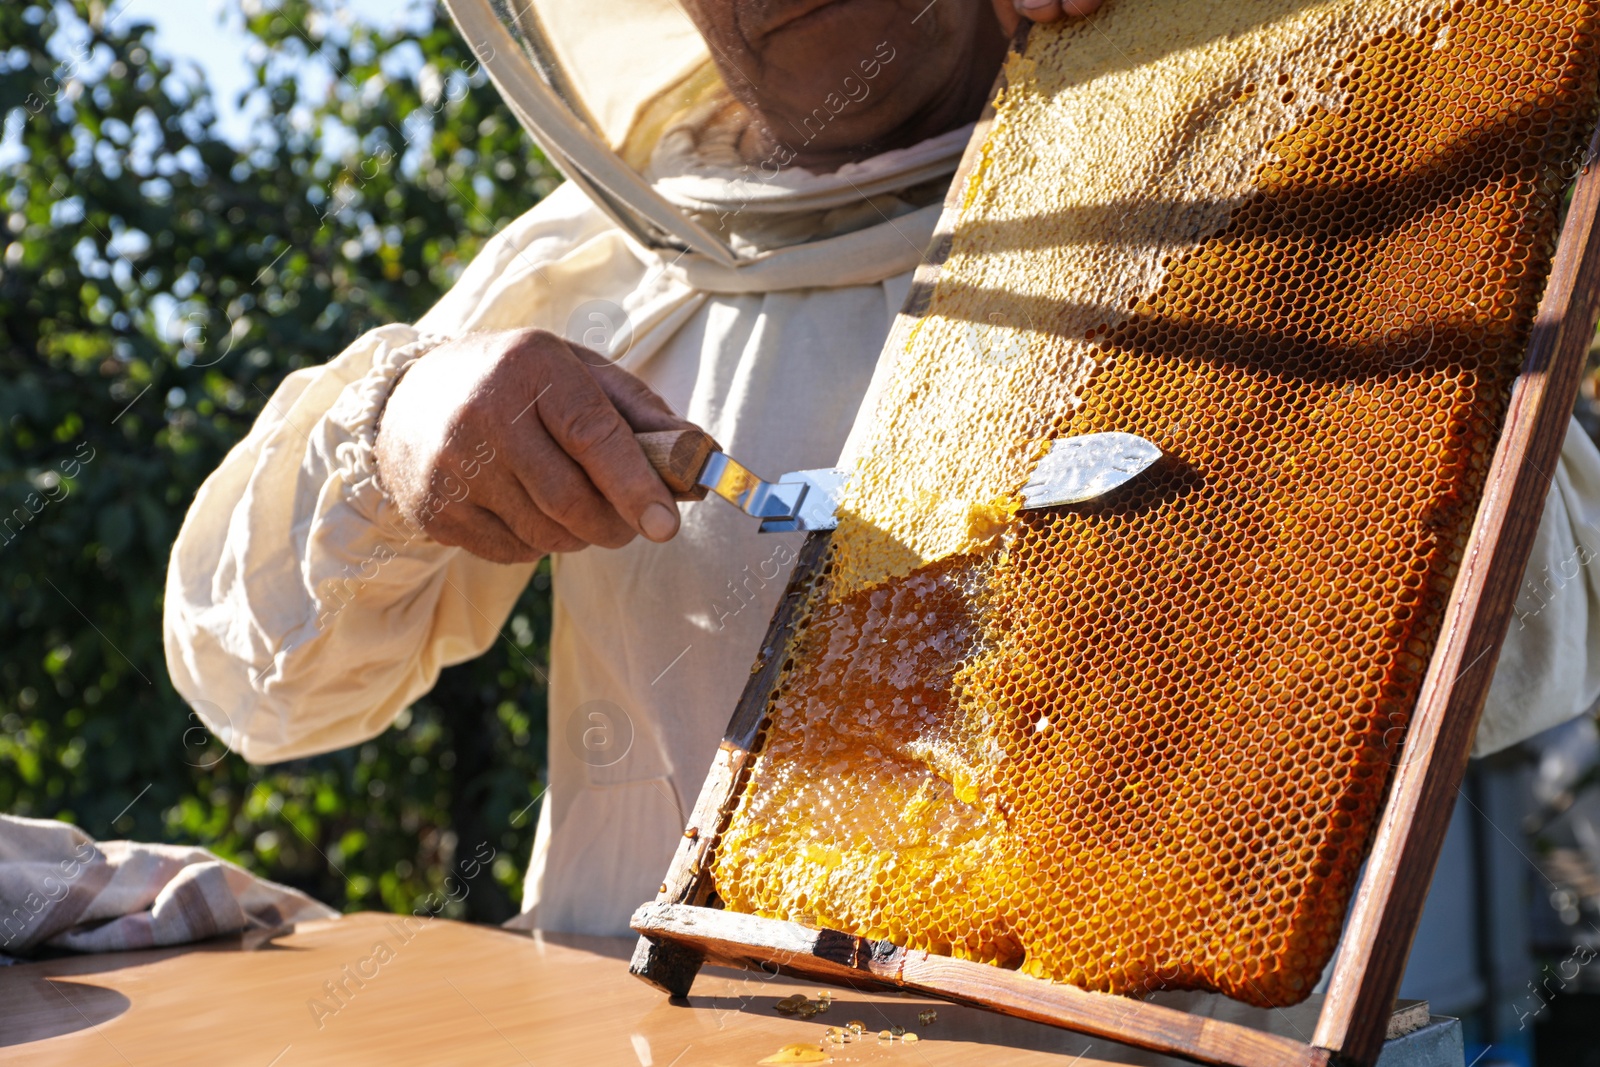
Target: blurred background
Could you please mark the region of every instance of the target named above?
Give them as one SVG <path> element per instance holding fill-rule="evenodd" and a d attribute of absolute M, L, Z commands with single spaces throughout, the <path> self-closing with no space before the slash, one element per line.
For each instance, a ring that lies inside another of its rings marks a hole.
<path fill-rule="evenodd" d="M 342 909 L 418 910 L 492 923 L 515 914 L 543 787 L 548 580 L 539 574 L 489 655 L 451 670 L 381 738 L 347 751 L 270 767 L 250 767 L 211 740 L 169 684 L 161 647 L 161 601 L 168 549 L 196 488 L 250 424 L 286 373 L 328 360 L 369 327 L 417 318 L 444 292 L 486 239 L 552 189 L 559 177 L 517 127 L 441 12 L 428 2 L 296 0 L 64 0 L 0 3 L 0 812 L 73 821 L 94 836 L 198 844 Z M 1467 1020 L 1470 1062 L 1600 1066 L 1600 737 L 1587 719 L 1473 768 L 1463 792 L 1419 942 L 1443 946 L 1414 959 L 1405 990 Z M 1592 356 L 1577 416 L 1600 437 L 1600 361 Z M 458 861 L 487 853 L 495 858 L 470 880 Z M 446 876 L 467 880 L 457 900 L 441 899 Z"/>
<path fill-rule="evenodd" d="M 410 911 L 486 841 L 496 858 L 445 915 L 494 922 L 516 913 L 544 775 L 544 664 L 548 621 L 547 582 L 535 582 L 491 654 L 452 671 L 381 738 L 355 749 L 270 768 L 250 767 L 212 741 L 171 687 L 163 662 L 160 617 L 167 552 L 195 491 L 289 371 L 328 360 L 370 327 L 418 318 L 446 289 L 487 238 L 536 202 L 559 179 L 523 135 L 447 21 L 431 4 L 132 0 L 113 3 L 0 4 L 0 520 L 0 623 L 0 812 L 71 820 L 96 837 L 197 843 L 340 908 Z"/>

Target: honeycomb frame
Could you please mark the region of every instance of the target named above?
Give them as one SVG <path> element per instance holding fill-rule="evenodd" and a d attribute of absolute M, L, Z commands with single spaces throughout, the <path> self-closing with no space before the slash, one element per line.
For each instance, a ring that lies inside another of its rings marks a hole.
<path fill-rule="evenodd" d="M 718 758 L 722 773 L 720 783 L 718 770 L 714 768 L 712 776 L 708 781 L 707 790 L 710 794 L 721 792 L 721 796 L 713 798 L 717 801 L 715 818 L 707 818 L 713 811 L 697 809 L 693 836 L 687 839 L 690 843 L 680 853 L 679 862 L 675 863 L 673 875 L 669 877 L 669 883 L 679 883 L 674 885 L 664 886 L 663 899 L 668 900 L 701 902 L 708 898 L 712 888 L 706 876 L 706 865 L 709 858 L 709 844 L 713 835 L 707 835 L 705 842 L 697 842 L 699 825 L 717 825 L 719 833 L 723 828 L 729 813 L 729 800 L 736 800 L 748 781 L 751 768 L 749 761 L 740 759 L 735 756 L 725 760 Z M 1481 704 L 1482 690 L 1480 685 L 1475 704 L 1469 692 L 1465 699 L 1471 706 L 1467 712 L 1456 711 L 1455 717 L 1444 732 L 1454 739 L 1440 750 L 1437 742 L 1438 732 L 1431 736 L 1428 745 L 1419 747 L 1414 743 L 1408 746 L 1406 763 L 1402 766 L 1394 788 L 1398 797 L 1402 785 L 1412 781 L 1420 783 L 1411 799 L 1414 801 L 1425 794 L 1437 794 L 1440 789 L 1439 782 L 1459 776 L 1460 765 L 1464 764 L 1465 742 L 1462 738 L 1470 739 L 1470 725 L 1462 727 L 1463 716 L 1470 718 Z M 758 665 L 759 670 L 752 683 L 751 692 L 761 691 L 758 698 L 764 704 L 770 695 L 770 691 L 777 680 L 778 669 L 795 653 L 788 645 L 789 635 L 780 625 L 764 647 L 763 659 Z M 796 571 L 795 586 L 791 588 L 791 596 L 786 599 L 786 608 L 780 611 L 780 622 L 786 609 L 792 617 L 797 614 L 796 605 L 809 591 L 807 587 L 824 569 L 814 541 L 807 546 L 811 562 L 809 567 L 804 564 Z M 1447 596 L 1451 598 L 1451 611 L 1464 611 L 1462 596 L 1471 591 L 1463 588 L 1475 580 L 1481 583 L 1483 576 L 1481 572 L 1474 573 L 1469 569 L 1451 576 L 1452 580 L 1443 582 L 1437 594 L 1440 621 L 1444 613 L 1443 601 Z M 1531 529 L 1513 532 L 1490 543 L 1491 550 L 1503 542 L 1508 550 L 1497 556 L 1490 552 L 1498 562 L 1498 570 L 1504 574 L 1512 574 L 1510 581 L 1513 588 L 1521 568 L 1505 561 L 1519 560 L 1526 555 L 1526 543 L 1518 550 L 1516 542 L 1520 535 L 1525 542 L 1531 534 Z M 1522 487 L 1524 496 L 1535 501 L 1541 497 L 1533 494 L 1537 488 L 1537 478 L 1533 479 L 1534 489 L 1527 489 L 1526 466 L 1517 468 L 1508 461 L 1495 460 L 1501 464 L 1500 480 L 1495 481 L 1486 454 L 1480 466 L 1483 478 L 1490 479 L 1497 488 L 1504 481 Z M 1416 677 L 1417 688 L 1422 688 L 1421 680 L 1424 667 L 1428 664 L 1430 655 L 1436 672 L 1449 647 L 1449 640 L 1431 645 L 1425 642 L 1422 646 L 1408 651 L 1416 661 L 1408 667 Z M 1350 1020 L 1346 1019 L 1344 1033 L 1336 1034 L 1319 1029 L 1319 1040 L 1325 1039 L 1333 1044 L 1324 1044 L 1323 1048 L 1348 1046 L 1357 1047 L 1365 1040 L 1370 1042 L 1370 1034 L 1365 1037 L 1359 1032 L 1361 1028 L 1359 1024 L 1352 1029 Z M 903 334 L 905 325 L 914 323 L 916 318 L 927 311 L 930 277 L 923 276 L 908 308 L 908 317 L 897 329 L 897 334 Z M 1396 920 L 1391 916 L 1388 924 L 1392 931 L 1398 928 L 1403 943 L 1409 941 L 1409 934 L 1415 919 L 1414 908 L 1408 919 L 1403 913 L 1407 908 L 1402 902 L 1391 910 L 1400 918 Z M 859 946 L 851 951 L 857 956 L 884 953 L 883 945 L 901 940 L 893 936 L 894 931 L 888 931 L 889 936 L 868 937 L 863 935 L 858 940 L 878 946 L 870 949 Z M 1493 618 L 1495 611 L 1494 605 L 1490 604 L 1484 610 L 1471 612 L 1471 618 L 1475 621 L 1481 618 L 1488 620 L 1488 630 L 1495 631 L 1494 644 L 1503 633 L 1505 612 L 1500 610 L 1500 627 L 1496 632 Z M 1563 256 L 1570 260 L 1575 256 L 1581 258 L 1588 253 L 1587 231 L 1584 231 L 1574 248 L 1572 239 L 1563 240 Z M 1435 816 L 1431 821 L 1438 825 L 1429 825 L 1429 819 L 1424 819 L 1422 830 L 1418 837 L 1423 843 L 1420 847 L 1423 853 L 1430 851 L 1425 840 L 1431 836 L 1437 836 L 1433 831 L 1442 831 L 1442 825 Z M 1431 691 L 1436 706 L 1444 706 L 1438 704 L 1439 694 L 1443 693 L 1444 704 L 1448 704 L 1454 694 L 1451 686 L 1439 687 L 1436 678 L 1433 688 L 1423 692 L 1424 699 L 1428 699 Z M 1478 546 L 1466 544 L 1464 531 L 1455 546 L 1462 556 L 1475 559 L 1475 550 Z M 1592 324 L 1592 293 L 1585 292 L 1578 298 L 1584 314 Z M 1395 852 L 1402 860 L 1407 854 L 1406 835 L 1401 832 L 1399 845 L 1385 845 L 1387 852 Z M 1544 412 L 1547 422 L 1556 416 L 1550 416 L 1549 411 L 1556 411 L 1559 416 L 1561 404 L 1558 396 L 1553 405 L 1548 403 L 1538 410 Z M 748 735 L 743 742 L 743 753 L 759 747 L 760 739 Z M 1526 420 L 1519 422 L 1508 416 L 1502 428 L 1509 432 L 1509 428 L 1528 425 Z M 1375 802 L 1363 816 L 1370 823 L 1375 822 L 1378 814 L 1378 808 Z M 1354 992 L 1347 990 L 1346 1000 L 1359 999 L 1359 991 L 1366 987 L 1358 980 Z M 1380 971 L 1386 968 L 1394 972 L 1393 977 L 1397 983 L 1398 973 L 1393 962 L 1389 961 L 1378 967 Z M 725 746 L 725 755 L 742 751 L 738 745 Z M 1213 1052 L 1209 1057 L 1218 1062 L 1233 1062 Z M 1437 763 L 1431 758 L 1437 750 L 1444 758 Z M 1533 454 L 1524 446 L 1521 454 L 1531 459 Z M 1366 955 L 1372 956 L 1373 943 L 1366 944 Z M 1532 310 L 1530 305 L 1526 311 L 1525 319 L 1531 322 Z M 1551 290 L 1550 298 L 1561 297 L 1556 287 Z M 1504 450 L 1506 437 L 1503 433 L 1499 438 L 1499 444 Z M 1418 720 L 1408 725 L 1415 729 L 1421 724 L 1420 711 Z M 1385 827 L 1394 823 L 1392 807 L 1389 812 L 1390 818 Z M 1432 855 L 1426 856 L 1426 865 L 1431 869 Z M 1457 753 L 1450 750 L 1452 743 L 1459 751 L 1460 759 L 1456 758 Z M 1474 684 L 1470 677 L 1465 691 L 1472 689 Z M 1554 453 L 1542 466 L 1547 470 Z M 734 741 L 738 730 L 730 733 L 730 742 Z M 1566 323 L 1567 315 L 1558 316 L 1558 321 Z M 1124 988 L 1123 992 L 1143 992 L 1148 990 L 1131 990 Z M 1520 363 L 1521 345 L 1519 341 L 1517 358 Z M 1455 634 L 1455 629 L 1446 627 L 1447 634 Z M 944 250 L 948 252 L 949 244 L 948 239 L 944 242 Z M 981 139 L 981 134 L 973 139 L 975 146 Z M 795 966 L 795 961 L 791 952 L 790 966 Z M 1478 632 L 1470 626 L 1466 629 L 1474 634 Z M 1377 864 L 1385 870 L 1389 869 L 1387 864 Z M 1569 218 L 1569 234 L 1574 220 Z M 1081 421 L 1074 429 L 1081 429 L 1084 425 Z M 1437 843 L 1435 839 L 1432 848 L 1436 854 Z M 1487 495 L 1485 499 L 1495 499 L 1492 493 Z M 1480 650 L 1476 655 L 1481 659 L 1484 653 Z M 1574 391 L 1576 379 L 1574 374 L 1572 382 Z M 1571 397 L 1569 393 L 1566 398 L 1569 406 Z M 690 858 L 687 864 L 683 862 L 686 856 Z M 1474 499 L 1472 510 L 1476 510 L 1476 503 Z M 1486 676 L 1482 681 L 1485 687 L 1487 683 Z M 1383 954 L 1379 945 L 1378 957 Z M 896 343 L 896 338 L 891 338 L 891 344 Z M 1513 412 L 1519 410 L 1513 403 Z M 1383 979 L 1379 977 L 1378 984 L 1382 984 Z M 1573 295 L 1568 291 L 1566 299 Z M 932 955 L 940 955 L 937 949 Z M 1464 5 L 1456 4 L 1457 10 Z M 1492 654 L 1487 659 L 1492 663 Z M 953 964 L 961 961 L 946 961 Z M 1504 531 L 1495 530 L 1497 535 Z M 1562 389 L 1555 389 L 1558 395 Z M 749 722 L 745 724 L 748 733 Z M 983 963 L 971 966 L 985 966 Z M 1438 622 L 1434 626 L 1437 633 Z M 810 925 L 818 925 L 814 920 Z M 1331 951 L 1331 943 L 1326 950 Z M 1199 1058 L 1209 1058 L 1203 1055 Z"/>

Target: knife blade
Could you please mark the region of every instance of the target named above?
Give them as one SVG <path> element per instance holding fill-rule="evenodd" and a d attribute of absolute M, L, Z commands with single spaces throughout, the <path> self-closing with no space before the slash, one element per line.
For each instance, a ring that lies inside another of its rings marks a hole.
<path fill-rule="evenodd" d="M 763 480 L 724 452 L 703 431 L 685 430 L 634 435 L 649 461 L 678 499 L 697 500 L 714 493 L 761 522 L 759 532 L 770 533 L 834 529 L 837 524 L 837 503 L 850 472 L 835 468 L 794 471 L 773 482 Z M 1140 436 L 1118 432 L 1104 432 L 1057 439 L 1032 471 L 1022 491 L 1023 510 L 1083 502 L 1104 495 L 1140 474 L 1163 455 L 1159 448 Z"/>

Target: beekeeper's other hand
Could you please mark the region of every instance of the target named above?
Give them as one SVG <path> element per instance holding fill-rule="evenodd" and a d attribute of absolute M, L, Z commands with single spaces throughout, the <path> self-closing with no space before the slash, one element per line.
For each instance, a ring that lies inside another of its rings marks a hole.
<path fill-rule="evenodd" d="M 598 354 L 539 330 L 512 330 L 471 335 L 442 345 L 416 362 L 397 383 L 382 414 L 375 450 L 380 483 L 405 517 L 437 541 L 498 563 L 529 562 L 548 552 L 574 551 L 590 545 L 618 548 L 640 534 L 654 541 L 667 541 L 676 534 L 680 520 L 672 496 L 634 441 L 633 433 L 690 428 L 651 389 Z"/>
<path fill-rule="evenodd" d="M 1007 32 L 1014 32 L 1019 16 L 1034 22 L 1051 22 L 1066 18 L 1082 17 L 1094 13 L 1102 6 L 1104 0 L 995 0 L 996 9 Z"/>

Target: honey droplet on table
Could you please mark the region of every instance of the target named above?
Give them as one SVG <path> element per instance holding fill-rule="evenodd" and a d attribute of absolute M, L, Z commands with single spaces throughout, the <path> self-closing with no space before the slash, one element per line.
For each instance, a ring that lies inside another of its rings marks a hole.
<path fill-rule="evenodd" d="M 864 1022 L 860 1020 L 852 1020 L 847 1023 L 847 1028 L 858 1035 L 863 1034 L 866 1029 Z"/>
<path fill-rule="evenodd" d="M 796 994 L 777 1001 L 773 1006 L 775 1011 L 785 1015 L 792 1015 L 801 1014 L 810 1003 L 804 995 Z M 814 1014 L 813 1010 L 810 1014 Z"/>
<path fill-rule="evenodd" d="M 937 1020 L 938 1014 L 935 1009 L 927 1009 L 919 1012 L 918 1019 L 921 1024 L 925 1026 L 931 1024 Z"/>
<path fill-rule="evenodd" d="M 907 1033 L 900 1039 L 906 1043 L 915 1043 L 919 1041 L 919 1037 L 916 1033 L 913 1032 Z"/>
<path fill-rule="evenodd" d="M 822 1063 L 828 1061 L 829 1056 L 820 1046 L 805 1044 L 791 1044 L 783 1046 L 777 1053 L 757 1061 L 759 1065 L 777 1065 Z"/>

